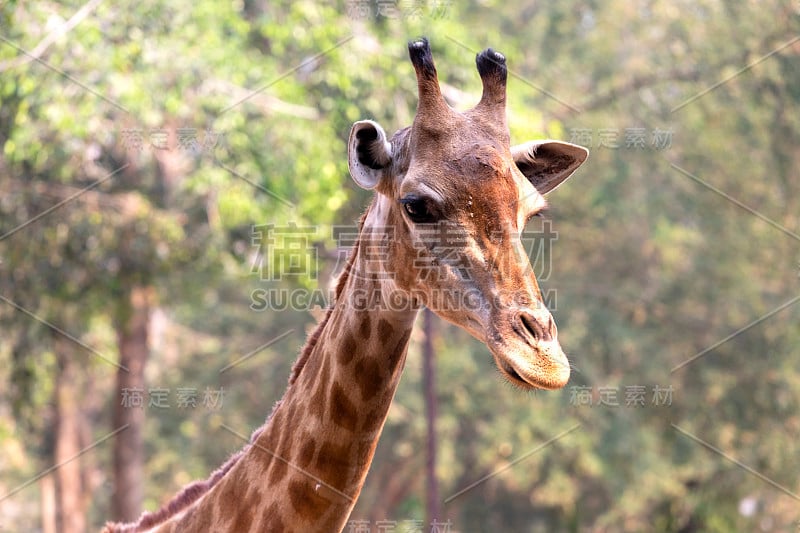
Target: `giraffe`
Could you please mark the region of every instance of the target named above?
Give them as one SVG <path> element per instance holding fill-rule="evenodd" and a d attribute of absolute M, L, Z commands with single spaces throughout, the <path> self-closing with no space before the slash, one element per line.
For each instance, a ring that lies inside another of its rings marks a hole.
<path fill-rule="evenodd" d="M 359 186 L 374 191 L 374 199 L 361 219 L 358 240 L 336 285 L 334 300 L 294 364 L 286 391 L 263 426 L 254 432 L 248 444 L 207 479 L 188 486 L 159 512 L 143 514 L 136 524 L 106 524 L 106 532 L 251 531 L 342 531 L 362 487 L 405 363 L 411 329 L 419 310 L 425 306 L 486 344 L 503 378 L 522 389 L 559 389 L 567 383 L 571 368 L 558 342 L 556 326 L 545 305 L 519 236 L 528 219 L 547 207 L 543 195 L 558 186 L 581 165 L 589 153 L 582 147 L 558 141 L 533 141 L 511 147 L 505 112 L 507 71 L 505 56 L 489 48 L 477 55 L 476 64 L 484 88 L 478 105 L 464 113 L 453 110 L 443 99 L 428 40 L 424 38 L 408 43 L 418 83 L 418 107 L 413 123 L 389 138 L 379 124 L 368 119 L 354 123 L 347 143 L 350 175 Z"/>

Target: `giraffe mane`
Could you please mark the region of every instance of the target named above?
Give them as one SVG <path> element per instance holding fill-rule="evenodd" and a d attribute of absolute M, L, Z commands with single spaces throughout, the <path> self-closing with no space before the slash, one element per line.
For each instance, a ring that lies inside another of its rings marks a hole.
<path fill-rule="evenodd" d="M 334 302 L 328 308 L 325 315 L 308 338 L 304 346 L 300 355 L 294 365 L 289 380 L 290 387 L 295 382 L 310 356 L 320 337 L 329 319 L 349 276 L 351 270 L 355 261 L 359 244 L 359 238 L 357 238 L 344 268 L 337 281 L 334 294 Z M 361 217 L 359 223 L 359 237 L 363 227 L 364 221 L 369 210 L 367 210 Z"/>
<path fill-rule="evenodd" d="M 272 417 L 271 413 L 265 423 L 253 432 L 247 445 L 233 455 L 221 466 L 210 475 L 207 479 L 193 482 L 186 486 L 166 504 L 156 511 L 143 513 L 136 522 L 128 523 L 118 523 L 108 522 L 101 533 L 132 533 L 143 532 L 163 523 L 187 508 L 211 490 L 244 455 L 257 438 Z M 324 317 L 309 336 L 297 360 L 293 366 L 289 381 L 289 387 L 294 383 L 305 365 L 320 337 L 329 319 L 348 278 L 356 257 L 359 243 L 357 239 L 352 251 L 344 268 L 337 281 L 334 294 L 334 302 L 328 308 Z M 359 223 L 359 235 L 363 226 L 368 210 L 361 217 Z M 273 413 L 282 402 L 278 401 L 273 408 Z"/>
<path fill-rule="evenodd" d="M 211 474 L 207 479 L 190 483 L 166 504 L 156 511 L 152 512 L 143 512 L 137 521 L 125 524 L 108 522 L 101 533 L 133 533 L 146 531 L 164 522 L 171 517 L 179 513 L 198 500 L 204 495 L 236 464 L 259 434 L 262 428 L 258 428 L 253 434 L 247 446 L 233 455 L 220 467 Z"/>

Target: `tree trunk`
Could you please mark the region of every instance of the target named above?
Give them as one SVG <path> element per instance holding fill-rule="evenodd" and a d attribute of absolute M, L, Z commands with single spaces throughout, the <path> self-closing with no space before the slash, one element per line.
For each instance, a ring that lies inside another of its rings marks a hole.
<path fill-rule="evenodd" d="M 359 502 L 360 509 L 364 509 L 368 520 L 372 523 L 384 520 L 391 516 L 414 491 L 414 487 L 418 482 L 418 467 L 422 461 L 415 458 L 401 462 L 385 461 L 380 472 L 370 472 L 373 485 L 381 488 L 377 493 L 378 498 L 373 496 L 372 501 L 363 503 Z M 354 511 L 351 517 L 362 516 Z M 423 531 L 427 532 L 431 530 L 427 526 Z"/>
<path fill-rule="evenodd" d="M 42 533 L 57 533 L 57 528 L 56 520 L 57 512 L 55 477 L 54 473 L 49 473 L 40 479 L 40 496 L 42 528 Z"/>
<path fill-rule="evenodd" d="M 80 375 L 75 359 L 75 346 L 71 341 L 60 334 L 55 334 L 53 338 L 54 342 L 54 350 L 58 367 L 55 383 L 56 430 L 54 454 L 54 464 L 59 466 L 54 470 L 56 490 L 56 522 L 58 531 L 65 533 L 81 533 L 86 531 L 85 501 L 81 459 L 77 457 L 81 450 L 81 426 L 84 422 L 81 415 L 80 401 L 82 389 Z"/>
<path fill-rule="evenodd" d="M 422 376 L 425 400 L 426 422 L 427 431 L 426 436 L 426 519 L 429 528 L 434 520 L 443 521 L 441 509 L 436 471 L 436 461 L 437 441 L 436 430 L 437 404 L 434 353 L 435 318 L 431 310 L 425 309 L 423 316 L 424 341 L 422 349 L 423 354 L 423 372 Z"/>
<path fill-rule="evenodd" d="M 145 398 L 144 369 L 149 354 L 148 339 L 148 330 L 151 314 L 152 287 L 135 285 L 127 288 L 122 298 L 115 325 L 118 339 L 119 359 L 112 425 L 112 431 L 127 425 L 127 429 L 115 436 L 113 447 L 114 484 L 111 504 L 113 521 L 134 521 L 141 512 L 143 497 L 143 474 L 144 462 L 143 435 Z M 138 404 L 133 400 L 138 397 L 144 403 Z"/>

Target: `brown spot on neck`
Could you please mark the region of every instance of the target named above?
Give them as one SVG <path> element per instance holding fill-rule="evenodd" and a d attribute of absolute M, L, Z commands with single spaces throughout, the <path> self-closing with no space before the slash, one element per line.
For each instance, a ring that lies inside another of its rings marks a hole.
<path fill-rule="evenodd" d="M 378 363 L 372 358 L 362 358 L 356 364 L 354 369 L 356 382 L 360 390 L 362 400 L 366 402 L 370 400 L 383 388 L 382 375 L 381 369 Z"/>
<path fill-rule="evenodd" d="M 330 507 L 331 502 L 314 490 L 315 483 L 310 477 L 291 481 L 288 487 L 288 495 L 293 508 L 300 517 L 310 520 L 316 519 Z"/>
<path fill-rule="evenodd" d="M 261 531 L 286 531 L 287 527 L 281 519 L 280 512 L 276 503 L 274 503 L 263 512 L 259 529 Z"/>
<path fill-rule="evenodd" d="M 358 423 L 358 412 L 355 404 L 351 401 L 343 387 L 338 383 L 333 383 L 331 388 L 330 403 L 330 411 L 329 415 L 332 421 L 338 425 L 351 431 L 355 431 Z"/>
<path fill-rule="evenodd" d="M 371 333 L 371 320 L 369 314 L 366 314 L 363 319 L 359 327 L 359 335 L 362 340 L 366 341 L 370 339 Z"/>
<path fill-rule="evenodd" d="M 302 439 L 302 443 L 295 461 L 298 467 L 305 469 L 308 468 L 312 461 L 317 447 L 317 443 L 313 436 L 309 433 L 305 433 Z"/>
<path fill-rule="evenodd" d="M 340 364 L 345 365 L 349 364 L 358 351 L 356 341 L 352 334 L 348 333 L 345 333 L 342 340 L 341 345 L 338 349 L 337 358 Z"/>
<path fill-rule="evenodd" d="M 388 360 L 391 368 L 395 371 L 399 371 L 398 366 L 401 360 L 405 355 L 412 330 L 408 329 L 401 337 L 394 348 L 389 354 Z"/>
<path fill-rule="evenodd" d="M 378 330 L 379 338 L 388 340 L 394 332 L 394 328 L 388 321 L 384 319 L 380 319 L 378 325 Z"/>

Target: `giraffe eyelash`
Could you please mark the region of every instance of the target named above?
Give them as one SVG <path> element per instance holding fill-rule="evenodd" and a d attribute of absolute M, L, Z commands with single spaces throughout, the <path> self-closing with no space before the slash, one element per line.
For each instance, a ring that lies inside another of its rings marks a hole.
<path fill-rule="evenodd" d="M 527 223 L 534 218 L 548 219 L 551 212 L 550 206 L 547 205 L 527 217 L 526 222 Z"/>

